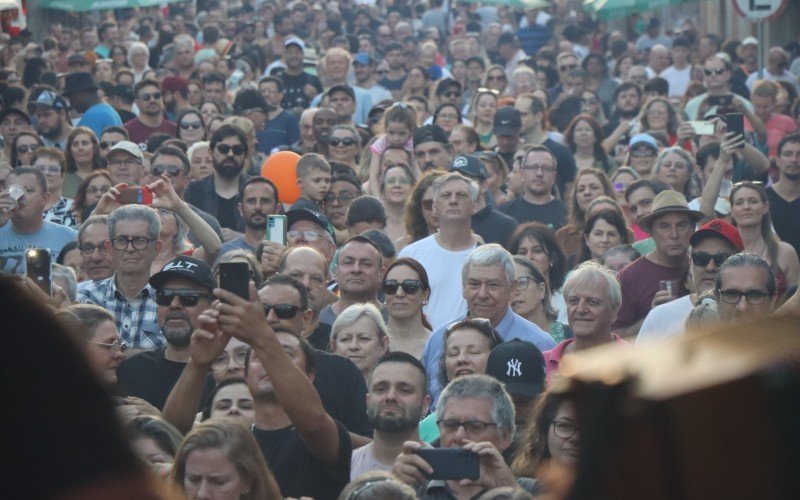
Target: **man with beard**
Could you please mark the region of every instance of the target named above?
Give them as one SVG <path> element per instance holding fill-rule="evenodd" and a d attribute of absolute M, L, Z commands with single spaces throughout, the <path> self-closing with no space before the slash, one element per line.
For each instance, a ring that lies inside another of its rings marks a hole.
<path fill-rule="evenodd" d="M 63 27 L 58 36 L 56 59 L 55 58 L 54 66 L 57 73 L 67 73 L 69 70 L 68 60 L 74 53 L 72 47 L 76 33 L 71 29 Z"/>
<path fill-rule="evenodd" d="M 130 140 L 138 144 L 145 142 L 152 135 L 161 133 L 176 136 L 176 124 L 164 118 L 164 106 L 159 83 L 154 80 L 142 80 L 134 86 L 135 102 L 140 112 L 138 117 L 124 124 L 124 128 L 129 132 Z"/>
<path fill-rule="evenodd" d="M 266 236 L 267 216 L 275 213 L 278 201 L 278 189 L 271 180 L 261 177 L 254 177 L 249 179 L 244 183 L 239 196 L 240 200 L 238 207 L 245 224 L 245 234 L 227 242 L 222 246 L 221 254 L 236 249 L 242 249 L 255 253 L 259 244 Z"/>
<path fill-rule="evenodd" d="M 304 71 L 304 57 L 305 43 L 297 37 L 290 37 L 284 43 L 284 59 L 287 67 L 281 77 L 285 86 L 285 90 L 282 107 L 296 114 L 299 110 L 307 109 L 315 96 L 323 92 L 323 85 L 318 77 Z"/>
<path fill-rule="evenodd" d="M 320 108 L 313 114 L 312 124 L 312 128 L 316 143 L 314 147 L 313 152 L 319 153 L 326 157 L 328 156 L 328 141 L 332 127 L 336 124 L 338 116 L 332 108 Z"/>
<path fill-rule="evenodd" d="M 156 290 L 157 316 L 161 333 L 166 340 L 166 346 L 154 351 L 141 352 L 123 361 L 117 372 L 119 385 L 125 394 L 143 399 L 159 409 L 163 408 L 169 394 L 190 358 L 190 339 L 200 313 L 210 307 L 213 299 L 211 292 L 217 286 L 211 268 L 201 260 L 185 256 L 180 256 L 166 265 L 149 279 L 149 283 Z M 210 373 L 206 378 L 202 397 L 204 402 L 215 385 Z"/>
<path fill-rule="evenodd" d="M 383 356 L 374 367 L 368 384 L 367 405 L 367 413 L 370 423 L 374 429 L 373 441 L 369 444 L 353 451 L 351 462 L 351 480 L 365 472 L 380 470 L 390 471 L 406 440 L 420 442 L 418 428 L 421 417 L 426 414 L 431 401 L 427 391 L 428 378 L 423 365 L 416 358 L 405 352 L 390 352 Z"/>
<path fill-rule="evenodd" d="M 638 117 L 641 105 L 642 95 L 642 91 L 639 86 L 631 82 L 626 82 L 619 85 L 615 91 L 615 104 L 614 111 L 607 124 L 603 128 L 604 135 L 606 138 L 603 145 L 607 142 L 614 147 L 614 156 L 621 156 L 621 151 L 627 148 L 630 141 L 634 120 Z"/>
<path fill-rule="evenodd" d="M 774 228 L 781 240 L 790 244 L 800 254 L 800 225 L 797 224 L 796 219 L 800 205 L 800 132 L 784 136 L 778 144 L 775 161 L 780 172 L 780 180 L 767 188 L 771 217 Z"/>
<path fill-rule="evenodd" d="M 449 170 L 453 160 L 454 152 L 452 147 L 449 143 L 448 135 L 442 128 L 433 124 L 420 127 L 415 130 L 413 136 L 414 156 L 419 167 L 423 172 L 429 170 L 434 169 Z"/>
<path fill-rule="evenodd" d="M 214 173 L 202 179 L 192 181 L 187 187 L 184 198 L 187 202 L 217 218 L 223 229 L 224 240 L 228 241 L 240 235 L 245 225 L 241 214 L 238 210 L 239 195 L 247 178 L 243 172 L 245 162 L 250 152 L 245 134 L 240 128 L 230 125 L 223 125 L 212 135 L 210 143 Z"/>
<path fill-rule="evenodd" d="M 176 76 L 168 76 L 161 81 L 161 88 L 163 101 L 168 119 L 175 122 L 180 112 L 191 107 L 191 105 L 188 100 L 189 93 L 188 84 L 184 78 Z"/>
<path fill-rule="evenodd" d="M 65 100 L 58 95 L 53 88 L 43 91 L 36 100 L 30 107 L 37 120 L 36 129 L 46 147 L 53 147 L 64 150 L 68 136 L 73 129 L 69 121 L 68 113 L 69 107 Z"/>

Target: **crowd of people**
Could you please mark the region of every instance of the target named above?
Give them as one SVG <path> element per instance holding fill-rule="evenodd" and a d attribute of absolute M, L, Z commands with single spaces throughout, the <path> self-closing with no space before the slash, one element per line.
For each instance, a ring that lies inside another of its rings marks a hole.
<path fill-rule="evenodd" d="M 54 21 L 41 41 L 25 33 L 3 41 L 0 53 L 0 271 L 21 277 L 28 294 L 47 304 L 84 350 L 87 364 L 112 398 L 134 454 L 191 498 L 528 498 L 549 491 L 546 465 L 574 468 L 582 452 L 576 404 L 557 389 L 562 357 L 607 344 L 623 353 L 729 322 L 749 321 L 798 307 L 800 226 L 791 221 L 800 210 L 800 43 L 768 48 L 764 67 L 757 67 L 758 38 L 738 40 L 700 31 L 690 22 L 666 29 L 656 16 L 619 32 L 590 17 L 576 0 L 531 1 L 525 10 L 463 2 L 321 3 L 201 0 L 104 14 L 96 25 L 71 28 Z M 460 448 L 478 457 L 478 477 L 441 478 L 426 458 L 428 450 Z M 268 157 L 290 150 L 297 157 L 290 188 L 261 169 Z M 248 267 L 246 295 L 219 288 L 220 267 L 233 261 Z M 30 250 L 45 249 L 53 259 L 45 292 L 31 271 Z M 267 237 L 267 221 L 272 215 L 286 216 L 285 240 Z"/>

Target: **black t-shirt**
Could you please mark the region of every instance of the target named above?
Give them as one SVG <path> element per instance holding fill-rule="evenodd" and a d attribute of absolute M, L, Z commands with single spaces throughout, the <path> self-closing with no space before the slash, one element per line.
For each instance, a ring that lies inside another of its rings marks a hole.
<path fill-rule="evenodd" d="M 218 205 L 217 218 L 221 227 L 228 228 L 235 231 L 242 231 L 244 228 L 239 226 L 240 216 L 238 209 L 238 205 L 239 199 L 238 195 L 231 198 L 224 198 L 215 193 Z"/>
<path fill-rule="evenodd" d="M 283 496 L 299 498 L 306 495 L 317 500 L 336 499 L 350 479 L 350 467 L 352 451 L 352 443 L 345 427 L 337 421 L 336 425 L 339 432 L 339 449 L 336 464 L 324 464 L 311 454 L 298 432 L 293 426 L 277 430 L 264 430 L 253 427 L 253 434 L 265 459 L 279 486 Z"/>
<path fill-rule="evenodd" d="M 285 92 L 282 104 L 282 108 L 292 111 L 299 109 L 306 109 L 310 106 L 311 100 L 305 92 L 305 85 L 311 84 L 320 94 L 324 90 L 320 79 L 316 76 L 303 72 L 298 75 L 290 75 L 285 72 L 280 75 L 285 87 Z"/>
<path fill-rule="evenodd" d="M 516 220 L 510 216 L 486 206 L 471 217 L 471 225 L 474 232 L 481 236 L 485 244 L 496 243 L 505 247 L 511 235 L 518 224 Z"/>
<path fill-rule="evenodd" d="M 316 357 L 317 367 L 314 379 L 314 385 L 319 394 L 326 412 L 333 418 L 341 423 L 351 432 L 364 436 L 372 436 L 372 431 L 366 412 L 366 401 L 367 387 L 362 373 L 350 360 L 344 357 L 321 351 L 316 351 Z"/>
<path fill-rule="evenodd" d="M 532 221 L 536 221 L 556 230 L 563 226 L 566 220 L 567 214 L 567 208 L 561 200 L 555 199 L 545 204 L 540 205 L 530 203 L 523 198 L 519 197 L 506 203 L 499 208 L 501 212 L 512 217 L 521 224 Z"/>
<path fill-rule="evenodd" d="M 800 213 L 800 198 L 790 202 L 786 200 L 776 193 L 773 187 L 767 187 L 767 193 L 770 205 L 771 218 L 774 228 L 781 240 L 791 245 L 800 255 L 800 226 L 795 219 Z"/>
<path fill-rule="evenodd" d="M 557 178 L 556 182 L 560 195 L 560 199 L 566 199 L 568 195 L 566 185 L 572 183 L 575 179 L 577 171 L 577 166 L 572 153 L 567 147 L 548 138 L 541 144 L 550 150 L 556 158 Z"/>
<path fill-rule="evenodd" d="M 182 373 L 186 363 L 171 361 L 165 358 L 166 347 L 157 350 L 138 353 L 123 361 L 117 369 L 118 385 L 123 394 L 138 397 L 148 402 L 160 410 L 162 410 L 168 396 Z M 215 386 L 213 376 L 208 374 L 201 399 L 201 405 L 205 404 L 209 395 Z"/>

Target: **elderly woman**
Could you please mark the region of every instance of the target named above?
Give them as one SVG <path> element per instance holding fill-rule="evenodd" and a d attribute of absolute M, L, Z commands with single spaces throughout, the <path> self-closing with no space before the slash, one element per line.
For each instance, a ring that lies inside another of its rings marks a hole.
<path fill-rule="evenodd" d="M 133 69 L 135 81 L 137 83 L 143 79 L 143 75 L 150 69 L 149 63 L 150 51 L 146 43 L 137 41 L 132 42 L 128 51 L 128 61 L 131 68 Z"/>
<path fill-rule="evenodd" d="M 190 161 L 190 168 L 189 179 L 196 180 L 204 178 L 214 172 L 212 154 L 209 142 L 201 141 L 193 144 L 188 148 L 187 155 Z"/>
<path fill-rule="evenodd" d="M 522 94 L 530 93 L 538 89 L 539 87 L 535 71 L 529 67 L 520 65 L 512 72 L 509 88 L 509 93 L 515 97 L 517 97 Z"/>
<path fill-rule="evenodd" d="M 679 147 L 671 147 L 663 150 L 658 156 L 653 167 L 653 177 L 658 180 L 670 186 L 670 188 L 684 195 L 687 200 L 692 200 L 700 195 L 699 183 L 694 179 L 695 169 L 694 159 L 691 154 Z"/>
<path fill-rule="evenodd" d="M 361 137 L 357 130 L 352 125 L 337 125 L 332 127 L 328 141 L 328 154 L 327 159 L 345 165 L 351 169 L 354 177 L 359 170 L 358 159 L 361 148 Z"/>
<path fill-rule="evenodd" d="M 366 303 L 352 305 L 345 309 L 335 320 L 331 330 L 331 352 L 348 358 L 357 366 L 364 376 L 365 380 L 368 380 L 373 368 L 382 355 L 388 352 L 390 339 L 387 328 L 380 311 L 374 305 Z"/>
<path fill-rule="evenodd" d="M 424 348 L 431 334 L 432 327 L 422 310 L 430 295 L 430 286 L 427 273 L 422 265 L 412 258 L 400 258 L 391 263 L 385 272 L 382 284 L 382 290 L 386 298 L 386 307 L 389 314 L 388 330 L 391 350 L 405 352 L 421 359 Z"/>
<path fill-rule="evenodd" d="M 557 321 L 558 313 L 551 303 L 551 294 L 545 276 L 531 260 L 521 256 L 515 256 L 514 261 L 517 283 L 510 305 L 515 313 L 534 323 L 551 335 L 556 342 L 560 342 L 572 336 L 569 326 Z"/>

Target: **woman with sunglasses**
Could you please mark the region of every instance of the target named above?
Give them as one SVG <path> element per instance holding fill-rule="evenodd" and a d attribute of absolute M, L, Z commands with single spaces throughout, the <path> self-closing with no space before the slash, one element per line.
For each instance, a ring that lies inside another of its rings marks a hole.
<path fill-rule="evenodd" d="M 600 125 L 601 129 L 609 123 L 604 110 L 603 104 L 600 100 L 599 95 L 593 90 L 585 89 L 582 96 L 583 104 L 581 112 L 590 115 Z"/>
<path fill-rule="evenodd" d="M 87 360 L 91 368 L 100 381 L 110 388 L 114 387 L 117 382 L 117 369 L 124 358 L 123 354 L 127 348 L 127 344 L 122 342 L 118 331 L 115 325 L 115 318 L 109 311 L 96 305 L 88 304 L 76 304 L 60 310 L 55 315 L 72 327 L 74 331 L 80 333 L 86 345 Z"/>
<path fill-rule="evenodd" d="M 476 92 L 471 109 L 470 119 L 473 123 L 473 127 L 478 134 L 480 140 L 480 144 L 483 149 L 491 149 L 495 147 L 496 141 L 493 130 L 494 126 L 494 118 L 498 105 L 499 93 L 496 89 L 480 88 Z"/>
<path fill-rule="evenodd" d="M 43 143 L 39 136 L 35 132 L 21 131 L 14 139 L 11 146 L 10 164 L 14 167 L 25 166 L 32 166 L 31 162 L 33 155 L 38 148 L 43 147 Z"/>
<path fill-rule="evenodd" d="M 490 67 L 486 73 L 481 87 L 496 91 L 498 96 L 504 94 L 508 85 L 508 81 L 505 70 L 501 65 L 494 64 Z M 479 88 L 478 92 L 480 92 Z"/>
<path fill-rule="evenodd" d="M 395 247 L 398 252 L 405 246 L 431 235 L 438 230 L 438 220 L 432 211 L 433 197 L 432 183 L 447 172 L 440 170 L 429 170 L 423 174 L 412 190 L 405 212 L 404 219 L 405 230 L 406 234 L 395 242 Z"/>
<path fill-rule="evenodd" d="M 477 374 L 485 374 L 487 362 L 492 349 L 502 342 L 500 337 L 492 327 L 488 319 L 479 318 L 461 320 L 446 327 L 444 335 L 444 351 L 441 361 L 441 386 L 445 387 L 449 382 L 463 376 Z M 419 426 L 420 438 L 423 442 L 431 443 L 440 437 L 440 433 L 436 420 L 436 412 L 433 412 L 421 421 Z"/>
<path fill-rule="evenodd" d="M 389 163 L 385 169 L 380 181 L 380 198 L 386 210 L 387 218 L 387 224 L 384 230 L 391 240 L 395 241 L 405 235 L 404 217 L 406 204 L 415 182 L 413 171 L 407 163 Z"/>
<path fill-rule="evenodd" d="M 367 382 L 372 370 L 379 360 L 389 349 L 389 334 L 380 310 L 372 304 L 365 303 L 350 305 L 337 317 L 331 328 L 330 352 L 349 358 L 359 369 Z"/>
<path fill-rule="evenodd" d="M 358 163 L 358 157 L 361 150 L 361 137 L 357 130 L 351 125 L 337 125 L 332 127 L 328 141 L 328 153 L 327 157 L 328 161 L 333 161 L 345 165 L 352 170 L 352 175 L 356 176 L 356 172 L 360 169 Z"/>
<path fill-rule="evenodd" d="M 176 138 L 183 140 L 189 148 L 196 143 L 206 140 L 206 128 L 205 121 L 202 114 L 199 110 L 192 108 L 188 108 L 180 112 L 176 120 L 177 128 Z"/>
<path fill-rule="evenodd" d="M 785 293 L 789 284 L 797 283 L 800 278 L 800 264 L 797 253 L 791 245 L 780 240 L 772 228 L 769 203 L 767 193 L 763 185 L 758 182 L 747 181 L 735 184 L 730 194 L 731 210 L 731 222 L 737 226 L 744 243 L 744 250 L 758 255 L 767 261 L 773 269 L 776 279 L 776 289 L 779 297 Z"/>
<path fill-rule="evenodd" d="M 86 127 L 77 127 L 67 136 L 67 146 L 65 150 L 67 165 L 63 186 L 64 197 L 72 197 L 76 195 L 78 186 L 84 181 L 93 170 L 101 168 L 101 163 L 99 143 L 97 137 L 92 130 Z"/>
<path fill-rule="evenodd" d="M 559 343 L 567 338 L 572 337 L 572 332 L 568 325 L 558 321 L 558 311 L 551 305 L 551 294 L 545 277 L 532 261 L 522 256 L 515 256 L 514 261 L 517 283 L 510 304 L 513 311 L 517 314 L 537 325 L 552 336 L 555 342 Z"/>
<path fill-rule="evenodd" d="M 401 258 L 394 261 L 387 269 L 383 277 L 382 290 L 385 295 L 386 308 L 389 314 L 388 328 L 391 350 L 405 352 L 421 359 L 424 348 L 431 334 L 432 327 L 421 309 L 426 303 L 430 294 L 430 287 L 427 273 L 422 265 L 417 261 L 411 258 Z"/>

